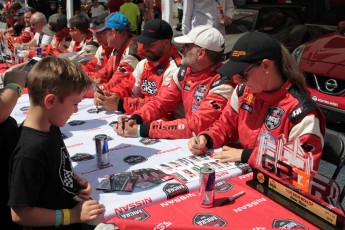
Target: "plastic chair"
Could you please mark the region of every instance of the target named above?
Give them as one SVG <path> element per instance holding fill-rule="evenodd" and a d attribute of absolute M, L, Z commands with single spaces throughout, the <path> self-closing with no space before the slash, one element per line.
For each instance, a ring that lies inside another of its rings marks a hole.
<path fill-rule="evenodd" d="M 331 178 L 332 178 L 335 182 L 345 162 L 345 134 L 330 129 L 326 129 L 326 133 L 324 142 L 324 146 L 321 158 L 322 160 L 331 164 L 335 166 L 336 167 Z M 343 188 L 342 187 L 339 199 L 339 201 L 342 203 L 345 195 L 345 189 Z M 344 210 L 342 205 L 341 204 L 341 208 Z"/>
<path fill-rule="evenodd" d="M 330 129 L 326 129 L 326 133 L 324 142 L 324 146 L 322 155 L 321 159 L 335 166 L 336 168 L 331 178 L 334 180 L 337 178 L 344 164 L 345 160 L 345 134 Z"/>

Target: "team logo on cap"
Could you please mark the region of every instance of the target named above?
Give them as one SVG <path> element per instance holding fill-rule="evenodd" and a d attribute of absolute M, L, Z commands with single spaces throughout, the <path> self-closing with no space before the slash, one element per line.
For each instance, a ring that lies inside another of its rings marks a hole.
<path fill-rule="evenodd" d="M 276 128 L 280 125 L 282 117 L 284 113 L 284 112 L 281 108 L 277 107 L 270 107 L 268 111 L 265 118 L 265 125 L 267 129 L 268 130 L 272 130 Z"/>
<path fill-rule="evenodd" d="M 245 56 L 246 55 L 246 51 L 241 51 L 235 50 L 232 52 L 232 56 L 236 57 Z"/>
<path fill-rule="evenodd" d="M 215 214 L 197 214 L 193 219 L 193 224 L 196 225 L 213 226 L 226 226 L 227 224 L 227 222 Z"/>
<path fill-rule="evenodd" d="M 151 216 L 143 209 L 139 209 L 132 211 L 122 214 L 118 215 L 118 217 L 122 219 L 139 220 L 141 220 L 142 221 L 147 219 Z"/>
<path fill-rule="evenodd" d="M 198 85 L 195 92 L 194 97 L 197 103 L 200 103 L 203 99 L 205 96 L 206 91 L 207 87 L 206 85 Z"/>

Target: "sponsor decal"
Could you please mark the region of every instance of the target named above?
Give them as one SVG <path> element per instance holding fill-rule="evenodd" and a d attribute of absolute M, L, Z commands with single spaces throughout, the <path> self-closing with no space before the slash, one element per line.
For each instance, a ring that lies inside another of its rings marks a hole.
<path fill-rule="evenodd" d="M 250 113 L 252 113 L 253 107 L 245 103 L 244 102 L 241 106 L 241 109 L 248 111 Z"/>
<path fill-rule="evenodd" d="M 268 130 L 272 130 L 280 126 L 281 120 L 284 113 L 284 112 L 285 111 L 278 107 L 270 107 L 267 112 L 266 114 L 265 121 L 265 125 L 267 129 Z"/>
<path fill-rule="evenodd" d="M 235 49 L 232 53 L 232 56 L 236 57 L 245 56 L 246 55 L 246 51 L 236 50 Z"/>
<path fill-rule="evenodd" d="M 227 224 L 228 223 L 217 215 L 215 214 L 204 214 L 200 213 L 202 214 L 196 214 L 194 218 L 193 219 L 193 224 L 195 225 L 212 226 L 226 226 Z"/>
<path fill-rule="evenodd" d="M 184 85 L 183 89 L 187 91 L 190 91 L 190 86 L 186 84 L 187 85 Z"/>
<path fill-rule="evenodd" d="M 288 219 L 275 219 L 273 222 L 272 226 L 273 228 L 290 229 L 309 229 L 299 223 L 294 220 Z"/>
<path fill-rule="evenodd" d="M 264 183 L 265 182 L 265 178 L 263 174 L 262 173 L 258 173 L 257 175 L 257 179 L 259 183 Z"/>
<path fill-rule="evenodd" d="M 216 192 L 226 192 L 232 189 L 233 185 L 232 183 L 225 181 L 219 181 L 221 182 L 217 182 L 216 185 Z"/>
<path fill-rule="evenodd" d="M 291 113 L 291 117 L 294 118 L 296 117 L 303 112 L 303 106 L 301 105 L 299 106 L 292 111 Z"/>
<path fill-rule="evenodd" d="M 206 89 L 207 91 L 207 86 L 205 85 L 198 85 L 196 88 L 196 90 L 194 94 L 194 98 L 198 104 L 199 103 L 203 100 L 204 96 L 205 98 Z"/>
<path fill-rule="evenodd" d="M 181 81 L 183 80 L 186 74 L 187 67 L 185 65 L 181 65 L 179 69 L 178 76 L 178 80 Z"/>
<path fill-rule="evenodd" d="M 67 123 L 71 126 L 78 126 L 83 124 L 86 123 L 85 121 L 81 120 L 74 120 Z"/>
<path fill-rule="evenodd" d="M 129 164 L 129 165 L 133 165 L 147 161 L 147 158 L 144 157 L 139 155 L 130 155 L 126 157 L 122 160 L 125 162 Z"/>
<path fill-rule="evenodd" d="M 208 103 L 210 103 L 212 107 L 216 110 L 220 110 L 221 108 L 221 106 L 215 101 L 211 101 Z"/>
<path fill-rule="evenodd" d="M 254 98 L 253 94 L 250 94 L 246 92 L 243 93 L 244 102 L 246 102 L 248 104 L 254 104 L 255 102 L 255 96 Z"/>
<path fill-rule="evenodd" d="M 74 154 L 71 158 L 72 161 L 76 162 L 85 161 L 89 160 L 94 159 L 94 156 L 88 153 L 78 153 Z"/>
<path fill-rule="evenodd" d="M 177 183 L 167 183 L 163 188 L 163 193 L 164 191 L 168 199 L 170 199 L 180 195 L 187 194 L 189 191 L 188 187 L 185 185 Z"/>
<path fill-rule="evenodd" d="M 24 106 L 20 108 L 20 111 L 28 111 L 29 107 L 30 106 Z"/>
<path fill-rule="evenodd" d="M 156 73 L 157 76 L 161 75 L 164 71 L 165 67 L 165 66 L 166 65 L 163 64 L 159 65 L 157 70 Z"/>
<path fill-rule="evenodd" d="M 156 82 L 154 81 L 149 81 L 145 79 L 142 82 L 141 89 L 143 92 L 147 92 L 148 94 L 153 95 L 157 93 L 158 92 L 158 88 Z"/>
<path fill-rule="evenodd" d="M 143 209 L 136 209 L 138 210 L 134 210 L 126 213 L 124 213 L 117 216 L 122 219 L 139 220 L 141 220 L 142 221 L 147 219 L 151 216 Z"/>
<path fill-rule="evenodd" d="M 192 105 L 192 111 L 198 110 L 197 109 L 201 106 L 197 105 Z"/>

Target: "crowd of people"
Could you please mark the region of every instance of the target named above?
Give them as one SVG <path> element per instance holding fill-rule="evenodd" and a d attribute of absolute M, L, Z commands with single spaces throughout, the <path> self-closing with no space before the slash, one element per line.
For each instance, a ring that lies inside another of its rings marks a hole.
<path fill-rule="evenodd" d="M 97 219 L 104 211 L 104 207 L 96 200 L 90 199 L 93 186 L 74 172 L 69 155 L 61 136 L 60 127 L 64 126 L 71 114 L 77 112 L 79 102 L 86 97 L 92 98 L 99 109 L 122 113 L 114 127 L 114 132 L 123 137 L 141 137 L 174 139 L 181 138 L 190 138 L 188 146 L 192 154 L 203 154 L 207 148 L 223 148 L 211 156 L 215 159 L 226 162 L 240 161 L 254 165 L 258 147 L 258 135 L 266 130 L 275 137 L 284 134 L 290 142 L 298 138 L 305 150 L 312 153 L 315 171 L 320 162 L 325 132 L 325 122 L 322 112 L 309 96 L 303 75 L 293 61 L 284 45 L 266 33 L 250 32 L 235 43 L 229 59 L 224 65 L 222 61 L 225 46 L 224 27 L 231 23 L 234 6 L 231 0 L 201 1 L 182 1 L 180 7 L 182 36 L 173 37 L 173 28 L 163 16 L 155 16 L 152 9 L 160 3 L 152 0 L 136 1 L 127 0 L 117 6 L 112 0 L 108 2 L 109 9 L 103 12 L 97 0 L 93 0 L 91 19 L 85 15 L 89 5 L 83 0 L 75 15 L 68 20 L 63 10 L 50 14 L 40 11 L 43 4 L 38 6 L 29 5 L 24 7 L 15 3 L 8 6 L 8 29 L 1 34 L 1 48 L 14 52 L 25 51 L 28 59 L 40 53 L 42 59 L 27 73 L 20 70 L 26 63 L 16 63 L 3 74 L 4 88 L 0 89 L 0 136 L 2 141 L 0 148 L 5 150 L 8 173 L 8 195 L 2 198 L 1 211 L 11 229 L 23 227 L 27 229 L 83 229 L 85 223 Z M 10 115 L 25 87 L 27 87 L 30 100 L 30 105 L 26 119 L 19 127 Z M 79 62 L 65 57 L 72 54 L 89 58 Z M 239 143 L 241 148 L 231 148 L 229 143 Z M 182 44 L 182 50 L 176 49 L 175 44 Z M 193 133 L 197 134 L 198 141 L 193 137 Z"/>

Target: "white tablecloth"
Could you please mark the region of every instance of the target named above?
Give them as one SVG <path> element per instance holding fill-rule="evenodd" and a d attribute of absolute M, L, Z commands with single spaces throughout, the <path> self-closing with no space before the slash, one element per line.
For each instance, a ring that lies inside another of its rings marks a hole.
<path fill-rule="evenodd" d="M 106 175 L 144 168 L 153 168 L 158 164 L 167 162 L 191 155 L 187 146 L 187 139 L 170 140 L 166 139 L 162 139 L 157 143 L 150 145 L 145 145 L 139 142 L 140 138 L 125 138 L 118 136 L 109 124 L 113 121 L 117 120 L 118 115 L 113 112 L 102 111 L 98 113 L 95 112 L 95 107 L 92 99 L 83 99 L 78 107 L 79 111 L 71 116 L 66 125 L 60 129 L 67 137 L 64 141 L 71 156 L 80 153 L 87 153 L 92 154 L 95 158 L 90 160 L 78 162 L 73 162 L 74 169 L 80 176 L 86 178 L 93 186 L 93 193 L 92 198 L 100 201 L 106 207 L 105 217 L 108 218 L 127 212 L 139 207 L 148 205 L 172 198 L 172 194 L 168 194 L 167 186 L 177 188 L 180 192 L 173 189 L 174 196 L 191 191 L 197 188 L 199 183 L 198 180 L 182 185 L 175 180 L 170 180 L 145 190 L 136 187 L 133 192 L 117 192 L 105 193 L 100 190 L 96 190 L 99 180 Z M 111 166 L 103 169 L 98 168 L 95 154 L 95 145 L 93 138 L 98 134 L 105 134 L 114 140 L 109 140 L 109 153 Z M 20 124 L 25 118 L 29 104 L 28 94 L 24 94 L 19 99 L 17 105 L 13 111 L 11 116 L 15 118 Z M 225 172 L 216 173 L 217 181 L 236 176 L 241 175 L 242 171 L 239 167 L 247 165 L 242 165 Z M 142 156 L 143 161 L 136 164 L 130 164 L 123 160 L 127 157 L 134 157 L 136 156 Z"/>

